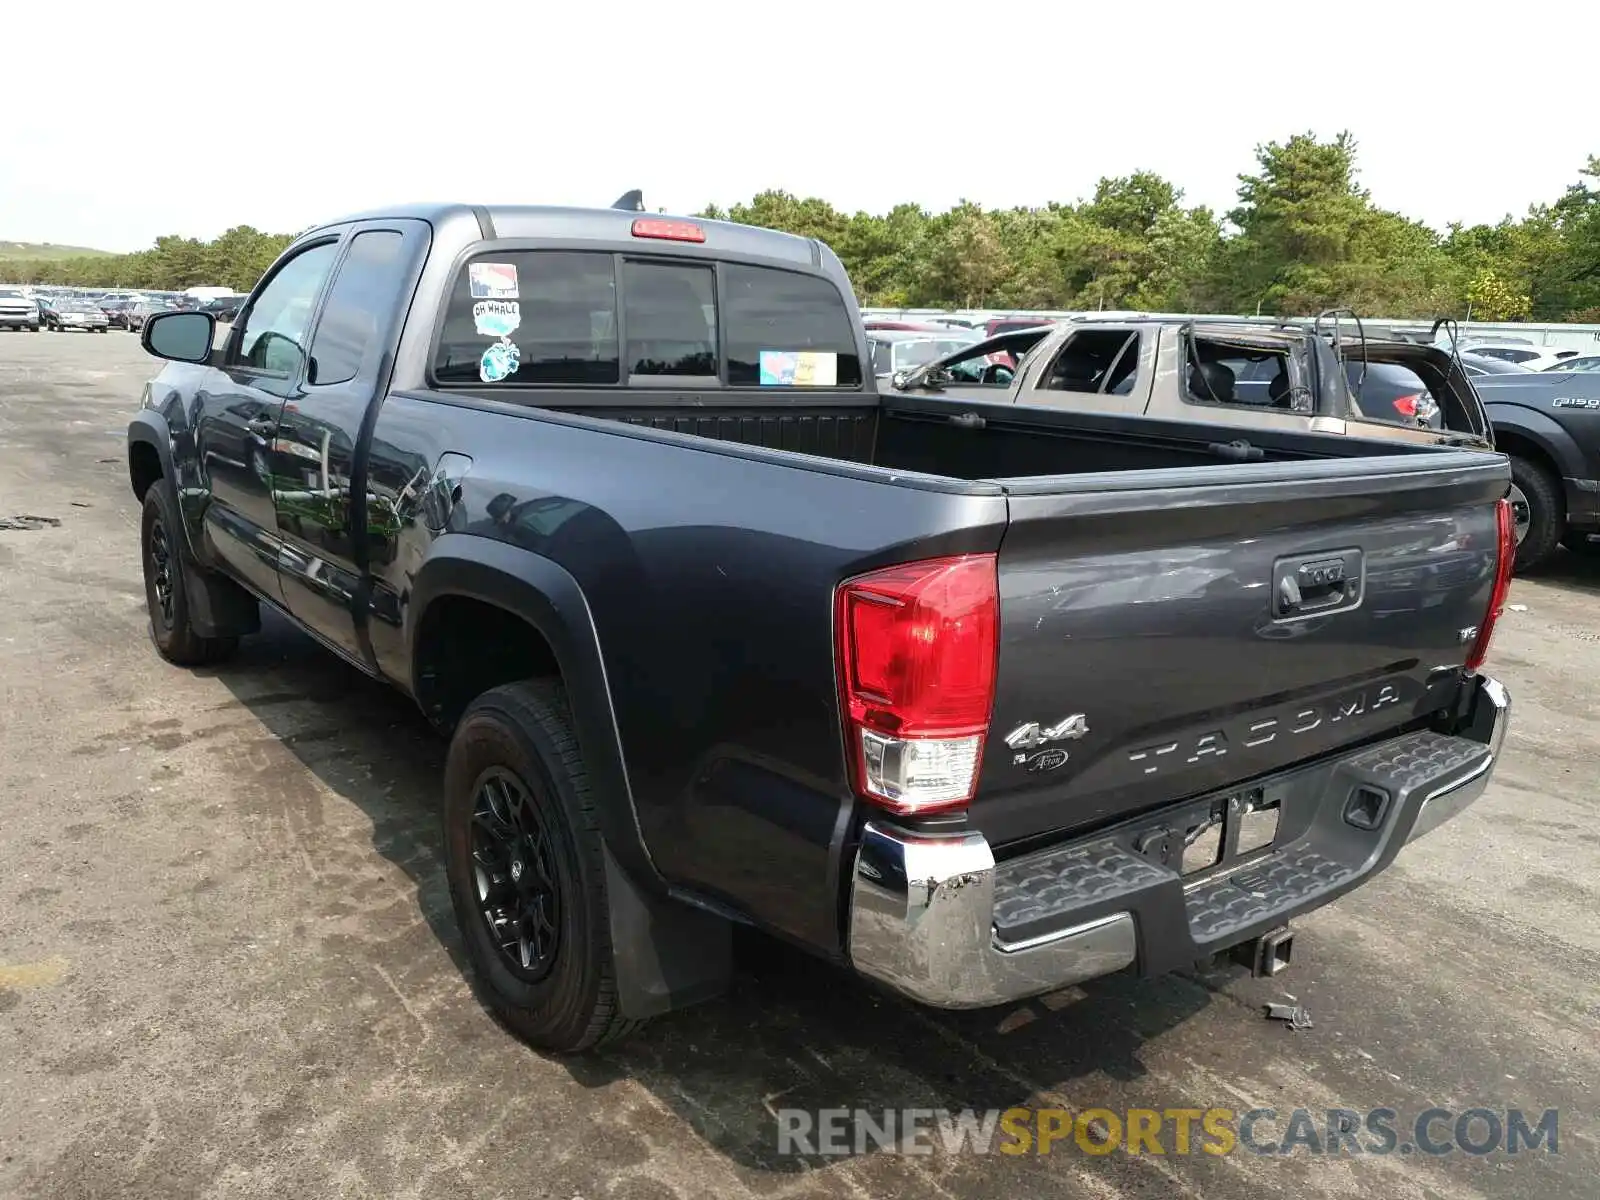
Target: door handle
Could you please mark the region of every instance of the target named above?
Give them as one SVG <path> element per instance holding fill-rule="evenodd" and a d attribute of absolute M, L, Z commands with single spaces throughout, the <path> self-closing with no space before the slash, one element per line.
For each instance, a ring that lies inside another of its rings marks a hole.
<path fill-rule="evenodd" d="M 1363 555 L 1359 548 L 1278 560 L 1274 565 L 1273 613 L 1275 617 L 1290 619 L 1340 611 L 1354 607 L 1360 602 L 1364 574 Z"/>

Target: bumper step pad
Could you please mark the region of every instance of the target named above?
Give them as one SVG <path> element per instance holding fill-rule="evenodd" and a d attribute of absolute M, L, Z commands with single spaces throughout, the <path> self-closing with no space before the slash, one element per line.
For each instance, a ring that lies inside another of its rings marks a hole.
<path fill-rule="evenodd" d="M 1174 872 L 1108 841 L 1082 846 L 1059 849 L 998 865 L 995 883 L 994 924 L 1000 940 L 1009 942 L 1028 935 L 1023 931 L 1051 924 L 1053 920 L 1178 878 Z"/>

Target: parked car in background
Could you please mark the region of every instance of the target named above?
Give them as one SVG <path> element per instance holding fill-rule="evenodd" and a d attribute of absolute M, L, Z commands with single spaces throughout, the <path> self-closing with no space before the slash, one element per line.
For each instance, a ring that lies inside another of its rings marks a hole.
<path fill-rule="evenodd" d="M 874 375 L 882 380 L 900 371 L 907 371 L 959 350 L 977 340 L 975 336 L 961 336 L 954 331 L 942 331 L 935 333 L 899 330 L 868 330 L 868 336 Z"/>
<path fill-rule="evenodd" d="M 41 317 L 38 302 L 18 288 L 5 287 L 0 289 L 0 329 L 25 329 L 36 333 L 40 326 Z"/>
<path fill-rule="evenodd" d="M 1367 437 L 1489 446 L 1489 426 L 1471 384 L 1447 351 L 1419 343 L 1341 335 L 1336 347 L 1330 327 L 1297 322 L 1263 325 L 1150 317 L 1108 320 L 1086 317 L 989 338 L 893 380 L 895 388 L 1017 404 L 1155 416 L 1240 429 L 1286 428 Z M 998 352 L 1011 352 L 1021 364 L 1012 378 L 995 371 L 974 385 L 974 365 Z"/>
<path fill-rule="evenodd" d="M 1545 372 L 1600 372 L 1600 355 L 1581 355 L 1564 359 L 1560 362 L 1541 368 Z"/>
<path fill-rule="evenodd" d="M 73 297 L 56 296 L 40 306 L 41 322 L 47 329 L 57 332 L 77 331 L 105 333 L 109 326 L 108 319 L 97 303 Z"/>
<path fill-rule="evenodd" d="M 1466 350 L 1461 350 L 1458 355 L 1459 360 L 1469 377 L 1476 378 L 1484 375 L 1529 373 L 1531 369 L 1519 363 L 1513 363 L 1502 359 L 1478 355 Z"/>
<path fill-rule="evenodd" d="M 199 310 L 213 316 L 220 322 L 225 323 L 232 322 L 236 317 L 240 308 L 248 297 L 244 295 L 231 295 L 207 300 L 202 303 Z"/>
<path fill-rule="evenodd" d="M 1415 370 L 1402 363 L 1365 361 L 1352 355 L 1346 357 L 1346 376 L 1351 392 L 1364 416 L 1377 421 L 1405 421 L 1435 429 L 1442 427 L 1442 413 L 1427 384 Z"/>
<path fill-rule="evenodd" d="M 984 336 L 990 338 L 1013 332 L 1043 327 L 1055 323 L 1053 319 L 1041 317 L 1007 317 L 991 319 L 984 327 Z"/>
<path fill-rule="evenodd" d="M 111 297 L 100 300 L 99 305 L 106 317 L 109 328 L 128 329 L 128 310 L 132 307 L 133 301 L 125 298 Z"/>
<path fill-rule="evenodd" d="M 135 333 L 141 331 L 149 317 L 161 312 L 174 311 L 173 307 L 168 300 L 145 299 L 136 302 L 126 310 L 127 328 Z"/>
<path fill-rule="evenodd" d="M 1480 376 L 1472 381 L 1493 425 L 1495 447 L 1510 458 L 1513 486 L 1511 497 L 1518 543 L 1517 566 L 1521 571 L 1546 561 L 1561 544 L 1578 553 L 1594 553 L 1600 546 L 1589 539 L 1600 532 L 1600 371 L 1525 371 Z"/>
<path fill-rule="evenodd" d="M 1533 370 L 1543 370 L 1566 359 L 1578 356 L 1581 351 L 1564 348 L 1553 348 L 1502 342 L 1482 342 L 1470 344 L 1470 352 L 1476 356 L 1497 359 Z"/>
<path fill-rule="evenodd" d="M 946 332 L 947 327 L 930 322 L 918 322 L 888 319 L 866 319 L 863 326 L 868 332 L 885 331 L 936 333 Z"/>

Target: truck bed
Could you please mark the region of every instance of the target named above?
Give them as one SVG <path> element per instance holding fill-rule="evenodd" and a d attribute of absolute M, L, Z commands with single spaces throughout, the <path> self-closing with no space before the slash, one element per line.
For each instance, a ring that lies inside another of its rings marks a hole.
<path fill-rule="evenodd" d="M 751 403 L 748 397 L 695 392 L 692 397 L 616 391 L 604 395 L 563 393 L 528 397 L 546 411 L 614 421 L 661 432 L 966 481 L 1007 480 L 1097 472 L 1166 469 L 1241 461 L 1217 447 L 1232 440 L 1201 424 L 1037 408 L 908 395 L 844 396 L 835 401 Z M 1386 457 L 1412 449 L 1381 440 L 1338 439 L 1287 431 L 1240 431 L 1259 454 L 1250 461 L 1278 462 L 1322 458 Z M 504 402 L 504 391 L 481 398 L 490 403 Z"/>

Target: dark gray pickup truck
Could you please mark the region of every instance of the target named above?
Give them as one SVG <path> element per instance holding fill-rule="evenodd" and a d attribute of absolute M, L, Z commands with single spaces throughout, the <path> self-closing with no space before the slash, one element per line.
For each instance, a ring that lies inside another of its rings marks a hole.
<path fill-rule="evenodd" d="M 272 605 L 356 669 L 402 689 L 451 740 L 442 807 L 447 876 L 468 952 L 490 1003 L 535 1045 L 576 1052 L 724 986 L 734 923 L 758 926 L 932 1006 L 990 1006 L 1125 968 L 1158 974 L 1230 951 L 1265 973 L 1287 962 L 1290 919 L 1359 885 L 1483 792 L 1506 730 L 1507 694 L 1479 671 L 1509 583 L 1508 463 L 1493 453 L 1260 428 L 1225 441 L 1200 424 L 875 393 L 864 332 L 839 260 L 821 243 L 766 230 L 618 211 L 455 206 L 398 209 L 332 223 L 301 235 L 260 283 L 219 345 L 208 313 L 152 315 L 142 343 L 169 363 L 149 385 L 127 435 L 154 642 L 176 664 L 221 659 Z"/>

